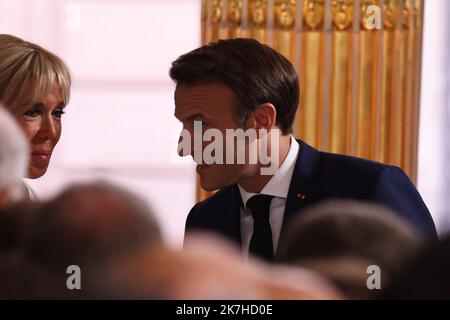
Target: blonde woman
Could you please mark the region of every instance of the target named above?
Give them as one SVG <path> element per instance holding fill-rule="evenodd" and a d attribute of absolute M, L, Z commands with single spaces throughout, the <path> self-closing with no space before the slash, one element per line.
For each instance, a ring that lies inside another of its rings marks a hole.
<path fill-rule="evenodd" d="M 0 34 L 0 103 L 4 105 L 16 119 L 24 131 L 30 144 L 30 157 L 26 178 L 38 179 L 46 173 L 54 148 L 60 139 L 62 126 L 61 119 L 70 96 L 71 77 L 68 68 L 61 59 L 54 54 L 39 46 L 10 35 Z M 31 189 L 25 185 L 32 200 L 35 196 Z"/>

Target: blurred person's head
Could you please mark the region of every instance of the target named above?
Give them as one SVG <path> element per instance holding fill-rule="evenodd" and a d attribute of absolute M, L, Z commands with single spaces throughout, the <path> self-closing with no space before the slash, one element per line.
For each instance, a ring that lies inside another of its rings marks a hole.
<path fill-rule="evenodd" d="M 28 259 L 23 248 L 25 240 L 29 234 L 34 218 L 39 206 L 36 202 L 18 202 L 0 209 L 0 299 L 25 299 L 40 298 L 40 291 L 52 285 L 47 273 Z"/>
<path fill-rule="evenodd" d="M 45 297 L 47 295 L 43 291 L 48 292 L 52 291 L 53 281 L 50 273 L 35 264 L 24 256 L 19 256 L 15 253 L 11 252 L 7 253 L 0 252 L 0 300 L 23 299 L 37 299 Z"/>
<path fill-rule="evenodd" d="M 291 221 L 285 235 L 280 241 L 278 259 L 282 262 L 300 266 L 314 270 L 328 277 L 348 296 L 352 298 L 372 298 L 379 294 L 380 290 L 369 290 L 367 283 L 369 276 L 374 272 L 370 266 L 379 267 L 380 275 L 381 289 L 385 289 L 390 282 L 415 256 L 423 245 L 423 240 L 419 233 L 409 224 L 389 209 L 378 205 L 348 200 L 331 200 L 302 212 Z"/>
<path fill-rule="evenodd" d="M 325 300 L 341 300 L 347 298 L 339 288 L 328 279 L 319 273 L 312 269 L 304 268 L 296 266 L 277 265 L 273 264 L 268 266 L 268 270 L 266 280 L 267 296 L 265 299 L 277 300 L 281 299 L 286 300 L 290 300 L 305 299 L 310 300 L 314 299 Z"/>
<path fill-rule="evenodd" d="M 21 198 L 23 190 L 22 185 L 22 180 L 27 170 L 29 155 L 29 146 L 26 138 L 22 131 L 11 114 L 0 105 L 0 208 L 12 202 Z"/>
<path fill-rule="evenodd" d="M 248 262 L 243 261 L 239 250 L 227 242 L 212 235 L 191 235 L 186 239 L 184 251 L 175 250 L 160 246 L 154 246 L 136 251 L 108 267 L 103 278 L 107 284 L 108 292 L 115 292 L 116 298 L 131 297 L 142 299 L 235 299 L 336 299 L 341 297 L 337 290 L 325 280 L 318 276 L 308 272 L 287 275 L 286 270 L 276 269 L 253 260 Z"/>
<path fill-rule="evenodd" d="M 68 262 L 75 264 L 103 259 L 107 257 L 125 252 L 134 246 L 144 243 L 161 241 L 161 233 L 152 211 L 143 200 L 131 193 L 121 188 L 107 183 L 99 182 L 95 183 L 73 185 L 51 200 L 41 205 L 39 215 L 34 224 L 30 240 L 27 247 L 30 256 L 46 265 L 55 267 L 66 266 Z"/>
<path fill-rule="evenodd" d="M 7 34 L 0 34 L 0 102 L 11 112 L 25 132 L 31 147 L 28 168 L 26 176 L 33 179 L 41 177 L 47 170 L 52 153 L 61 136 L 61 118 L 64 113 L 64 109 L 69 100 L 71 81 L 69 70 L 62 60 L 54 54 L 35 44 Z"/>
<path fill-rule="evenodd" d="M 65 297 L 69 298 L 90 297 L 95 290 L 90 281 L 85 281 L 81 291 L 74 290 L 70 292 L 66 287 L 66 280 L 70 276 L 68 266 L 75 266 L 80 268 L 83 279 L 90 279 L 89 275 L 97 266 L 118 258 L 122 255 L 142 245 L 162 242 L 160 230 L 153 214 L 145 202 L 138 197 L 118 187 L 103 183 L 91 183 L 71 186 L 51 201 L 42 203 L 26 239 L 24 244 L 26 257 L 52 274 L 52 278 L 58 291 L 49 292 L 47 297 Z"/>
<path fill-rule="evenodd" d="M 243 267 L 239 254 L 234 247 L 227 242 L 220 241 L 214 236 L 208 236 L 200 241 L 191 240 L 196 237 L 191 235 L 186 240 L 184 250 L 173 249 L 163 246 L 152 246 L 133 251 L 119 260 L 104 266 L 103 275 L 103 291 L 112 293 L 114 298 L 120 298 L 129 297 L 141 299 L 247 299 L 254 298 L 261 294 L 254 285 L 247 277 L 254 278 L 256 272 L 250 267 Z"/>
<path fill-rule="evenodd" d="M 382 298 L 387 299 L 427 299 L 449 300 L 450 296 L 450 235 L 436 243 L 431 244 L 421 252 L 411 265 L 404 269 L 392 283 Z"/>
<path fill-rule="evenodd" d="M 23 201 L 11 204 L 0 209 L 0 253 L 16 252 L 21 256 L 23 252 L 23 245 L 32 226 L 36 213 L 39 209 L 39 204 L 36 202 Z"/>
<path fill-rule="evenodd" d="M 260 175 L 261 163 L 249 163 L 248 156 L 243 164 L 228 164 L 209 164 L 204 160 L 200 164 L 194 155 L 202 154 L 209 144 L 203 141 L 201 147 L 193 143 L 195 130 L 194 121 L 202 121 L 202 130 L 217 129 L 225 138 L 227 129 L 265 129 L 269 132 L 278 130 L 280 134 L 278 142 L 281 156 L 289 149 L 290 135 L 299 100 L 299 82 L 298 77 L 291 63 L 279 53 L 271 48 L 252 39 L 228 39 L 210 43 L 183 55 L 173 62 L 170 71 L 170 76 L 176 84 L 175 97 L 175 116 L 183 123 L 183 128 L 189 132 L 191 137 L 190 153 L 183 150 L 182 156 L 191 154 L 198 165 L 197 170 L 200 177 L 200 184 L 206 190 L 215 190 L 237 182 L 248 191 L 255 192 L 267 182 L 269 178 Z M 223 153 L 234 152 L 235 161 L 238 153 L 249 152 L 249 140 L 255 141 L 255 139 L 245 139 L 245 150 L 227 150 L 231 148 L 227 141 L 222 141 Z M 275 143 L 268 138 L 268 148 Z M 257 135 L 257 141 L 265 138 Z"/>

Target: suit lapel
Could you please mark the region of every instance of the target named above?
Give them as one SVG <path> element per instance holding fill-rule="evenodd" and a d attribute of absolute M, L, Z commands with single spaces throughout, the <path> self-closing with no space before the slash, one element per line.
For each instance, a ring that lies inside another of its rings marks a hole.
<path fill-rule="evenodd" d="M 238 244 L 241 245 L 241 233 L 240 216 L 241 204 L 242 202 L 238 186 L 236 185 L 231 185 L 229 191 L 231 194 L 230 201 L 225 204 L 221 209 L 221 216 L 219 228 L 230 238 Z"/>
<path fill-rule="evenodd" d="M 320 158 L 320 152 L 300 140 L 297 140 L 300 145 L 300 148 L 292 178 L 290 184 L 283 220 L 282 229 L 282 233 L 286 226 L 287 221 L 313 201 L 314 194 L 320 186 L 319 181 L 316 177 L 318 171 Z"/>

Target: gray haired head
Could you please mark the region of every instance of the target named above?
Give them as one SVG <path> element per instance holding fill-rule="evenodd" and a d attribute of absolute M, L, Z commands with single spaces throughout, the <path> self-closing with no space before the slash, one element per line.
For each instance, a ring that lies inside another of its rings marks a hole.
<path fill-rule="evenodd" d="M 4 107 L 0 105 L 0 194 L 8 190 L 13 194 L 21 185 L 22 178 L 26 175 L 29 159 L 29 143 L 24 133 L 13 117 Z"/>

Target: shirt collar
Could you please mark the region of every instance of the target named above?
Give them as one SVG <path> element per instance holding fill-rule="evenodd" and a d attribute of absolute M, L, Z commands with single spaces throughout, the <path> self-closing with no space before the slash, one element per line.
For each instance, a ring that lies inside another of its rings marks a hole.
<path fill-rule="evenodd" d="M 290 147 L 288 153 L 286 157 L 279 168 L 272 177 L 269 181 L 264 187 L 259 194 L 263 194 L 286 199 L 288 194 L 290 183 L 297 160 L 298 155 L 300 146 L 297 142 L 293 136 L 291 136 L 290 143 Z M 253 196 L 257 193 L 252 193 L 245 191 L 242 187 L 238 185 L 243 205 L 245 208 L 247 201 Z"/>

